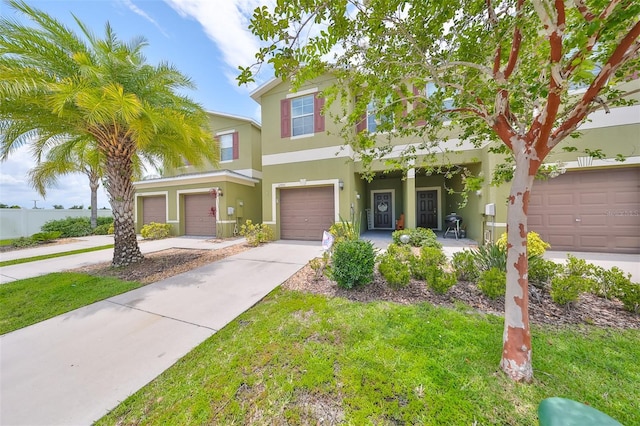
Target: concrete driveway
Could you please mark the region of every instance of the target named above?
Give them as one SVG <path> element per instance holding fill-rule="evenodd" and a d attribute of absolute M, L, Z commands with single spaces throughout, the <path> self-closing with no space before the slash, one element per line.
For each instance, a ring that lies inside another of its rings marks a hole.
<path fill-rule="evenodd" d="M 260 300 L 322 251 L 319 243 L 280 241 L 262 246 L 205 266 L 1 336 L 0 425 L 87 425 L 100 418 L 127 397 L 145 385 L 210 336 Z"/>

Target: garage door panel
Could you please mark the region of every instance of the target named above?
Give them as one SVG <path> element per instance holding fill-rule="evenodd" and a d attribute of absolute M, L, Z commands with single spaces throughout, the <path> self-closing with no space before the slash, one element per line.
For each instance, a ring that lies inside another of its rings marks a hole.
<path fill-rule="evenodd" d="M 529 207 L 530 229 L 539 233 L 551 244 L 553 250 L 599 251 L 626 253 L 640 253 L 640 218 L 638 214 L 640 207 L 640 167 L 618 169 L 573 171 L 546 181 L 539 181 L 534 185 Z"/>
<path fill-rule="evenodd" d="M 564 214 L 557 214 L 559 215 L 549 216 L 548 219 L 548 225 L 551 226 L 572 226 L 575 220 L 573 215 Z"/>
<path fill-rule="evenodd" d="M 165 196 L 149 196 L 147 197 L 143 197 L 142 205 L 143 215 L 143 224 L 148 224 L 152 222 L 159 223 L 166 223 L 166 200 Z"/>
<path fill-rule="evenodd" d="M 281 239 L 321 240 L 323 231 L 328 230 L 334 222 L 335 214 L 333 186 L 319 187 L 284 189 L 280 189 L 280 209 Z"/>
<path fill-rule="evenodd" d="M 573 194 L 562 193 L 558 194 L 549 194 L 547 202 L 549 206 L 572 206 L 574 203 L 574 198 Z"/>
<path fill-rule="evenodd" d="M 209 193 L 204 194 L 193 194 L 184 196 L 185 228 L 185 234 L 193 236 L 216 236 L 216 225 L 215 216 L 212 209 L 215 209 L 215 199 Z"/>
<path fill-rule="evenodd" d="M 582 204 L 603 205 L 607 205 L 607 192 L 601 191 L 593 192 L 581 193 L 579 197 L 581 205 Z"/>

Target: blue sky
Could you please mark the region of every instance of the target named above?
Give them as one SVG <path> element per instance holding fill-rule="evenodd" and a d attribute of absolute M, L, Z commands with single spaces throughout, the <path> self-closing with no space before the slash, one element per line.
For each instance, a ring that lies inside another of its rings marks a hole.
<path fill-rule="evenodd" d="M 255 87 L 239 87 L 235 81 L 238 66 L 251 64 L 259 43 L 247 29 L 249 19 L 255 7 L 276 2 L 271 0 L 28 0 L 28 4 L 44 11 L 76 30 L 73 13 L 98 35 L 102 34 L 107 20 L 111 25 L 120 39 L 127 40 L 137 36 L 144 36 L 150 44 L 144 52 L 149 63 L 155 64 L 161 61 L 168 61 L 193 80 L 198 89 L 185 93 L 208 110 L 238 115 L 260 120 L 260 107 L 248 95 Z M 28 183 L 27 172 L 34 164 L 27 149 L 19 149 L 9 160 L 0 164 L 0 203 L 32 208 L 35 199 L 38 207 L 50 208 L 57 203 L 67 208 L 74 205 L 90 206 L 90 195 L 87 178 L 81 174 L 62 178 L 57 187 L 49 189 L 45 200 L 35 192 Z M 4 3 L 0 1 L 0 15 L 21 19 Z M 98 208 L 109 207 L 107 196 L 101 188 L 99 193 Z M 272 77 L 269 71 L 264 71 L 257 83 L 262 82 Z"/>

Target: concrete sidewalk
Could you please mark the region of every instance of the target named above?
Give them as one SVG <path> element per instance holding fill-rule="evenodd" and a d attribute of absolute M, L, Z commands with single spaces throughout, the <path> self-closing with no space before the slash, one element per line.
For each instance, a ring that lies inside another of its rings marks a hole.
<path fill-rule="evenodd" d="M 0 267 L 0 284 L 13 281 L 86 266 L 98 263 L 111 261 L 113 257 L 113 249 L 107 249 L 73 255 L 65 256 L 17 265 Z M 232 245 L 245 243 L 245 238 L 222 240 L 213 240 L 209 238 L 189 237 L 175 237 L 159 240 L 139 240 L 140 251 L 145 254 L 173 248 L 212 250 L 226 247 Z M 101 246 L 113 243 L 113 236 L 90 236 L 77 238 L 78 242 L 50 246 L 45 245 L 27 249 L 1 253 L 0 258 L 3 261 L 64 252 Z"/>
<path fill-rule="evenodd" d="M 0 387 L 0 425 L 89 425 L 161 373 L 218 330 L 256 303 L 322 251 L 319 243 L 280 241 L 253 249 L 208 265 L 4 335 L 0 337 L 2 379 Z"/>

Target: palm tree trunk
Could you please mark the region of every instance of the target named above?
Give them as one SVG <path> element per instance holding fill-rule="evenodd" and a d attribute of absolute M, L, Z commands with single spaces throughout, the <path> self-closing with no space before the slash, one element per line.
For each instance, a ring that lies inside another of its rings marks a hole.
<path fill-rule="evenodd" d="M 132 183 L 132 166 L 131 155 L 124 155 L 118 156 L 112 155 L 107 157 L 106 167 L 105 171 L 107 176 L 106 186 L 109 196 L 114 218 L 114 253 L 112 262 L 113 266 L 125 266 L 144 259 L 137 242 L 133 213 L 134 189 Z"/>
<path fill-rule="evenodd" d="M 97 227 L 97 192 L 99 185 L 99 176 L 96 174 L 90 174 L 89 176 L 91 195 L 91 216 L 90 220 L 91 224 L 91 228 L 94 229 Z"/>

